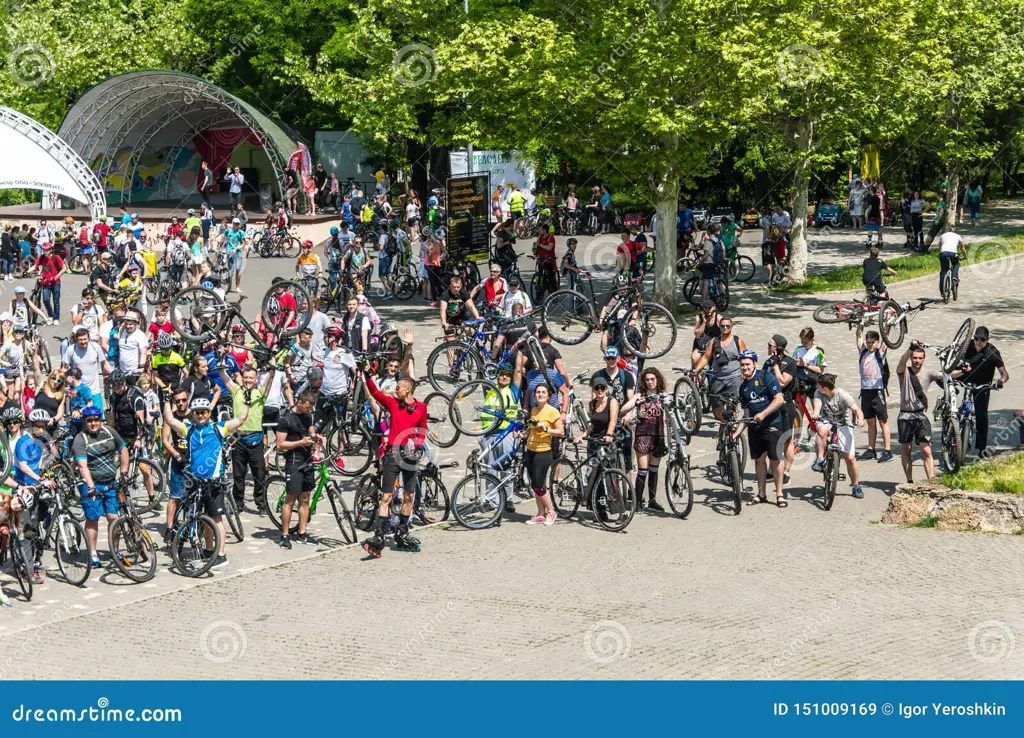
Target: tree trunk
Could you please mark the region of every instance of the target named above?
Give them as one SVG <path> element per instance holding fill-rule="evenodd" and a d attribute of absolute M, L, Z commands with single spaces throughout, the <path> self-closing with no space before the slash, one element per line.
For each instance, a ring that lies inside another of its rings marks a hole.
<path fill-rule="evenodd" d="M 676 229 L 679 191 L 679 174 L 674 164 L 669 163 L 658 173 L 653 190 L 657 216 L 656 250 L 655 259 L 655 283 L 654 300 L 673 312 L 677 309 L 676 287 L 677 227 Z M 670 135 L 663 143 L 667 150 L 665 160 L 671 162 L 675 161 L 673 153 L 678 145 L 678 136 Z"/>
<path fill-rule="evenodd" d="M 946 204 L 944 212 L 945 220 L 944 229 L 938 232 L 941 233 L 946 229 L 955 225 L 956 219 L 956 213 L 958 204 L 959 174 L 956 167 L 952 166 L 948 169 L 947 181 Z"/>
<path fill-rule="evenodd" d="M 796 142 L 798 154 L 794 177 L 794 186 L 795 194 L 792 217 L 793 223 L 791 234 L 789 279 L 793 282 L 801 282 L 807 279 L 808 255 L 806 232 L 807 220 L 810 156 L 813 140 L 813 121 L 805 115 L 798 123 L 796 135 Z"/>

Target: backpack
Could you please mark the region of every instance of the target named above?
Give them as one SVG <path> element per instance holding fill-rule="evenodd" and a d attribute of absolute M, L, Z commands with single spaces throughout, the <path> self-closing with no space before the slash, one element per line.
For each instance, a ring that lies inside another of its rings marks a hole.
<path fill-rule="evenodd" d="M 171 263 L 174 265 L 183 265 L 187 263 L 188 255 L 187 248 L 179 241 L 174 244 L 171 253 Z"/>
<path fill-rule="evenodd" d="M 796 379 L 799 391 L 806 396 L 812 397 L 817 388 L 817 380 L 820 375 L 813 372 L 805 366 L 797 367 Z M 816 346 L 823 359 L 825 356 L 825 351 L 821 346 Z"/>
<path fill-rule="evenodd" d="M 883 391 L 888 395 L 888 386 L 890 378 L 890 368 L 888 363 L 886 354 L 880 351 L 880 349 L 876 348 L 874 354 L 881 370 L 883 386 Z M 865 347 L 861 347 L 860 358 L 862 359 L 869 350 Z"/>

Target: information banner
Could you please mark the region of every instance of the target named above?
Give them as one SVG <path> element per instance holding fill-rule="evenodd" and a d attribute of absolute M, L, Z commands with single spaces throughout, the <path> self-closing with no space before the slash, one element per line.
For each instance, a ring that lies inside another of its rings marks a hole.
<path fill-rule="evenodd" d="M 489 218 L 490 178 L 488 173 L 483 173 L 449 178 L 446 183 L 447 197 L 447 249 L 460 257 L 476 261 L 486 259 L 489 253 L 489 241 L 490 227 Z"/>

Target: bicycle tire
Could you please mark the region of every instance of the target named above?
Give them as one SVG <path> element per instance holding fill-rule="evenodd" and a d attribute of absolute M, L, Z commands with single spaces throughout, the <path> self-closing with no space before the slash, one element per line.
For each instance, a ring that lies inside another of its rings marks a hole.
<path fill-rule="evenodd" d="M 13 456 L 8 436 L 6 432 L 0 433 L 0 483 L 6 481 L 13 471 Z M 62 468 L 66 462 L 61 462 Z"/>
<path fill-rule="evenodd" d="M 543 274 L 539 271 L 536 271 L 531 279 L 530 286 L 530 295 L 534 305 L 543 303 L 545 282 Z"/>
<path fill-rule="evenodd" d="M 473 379 L 455 389 L 449 398 L 449 418 L 459 433 L 471 437 L 476 437 L 485 435 L 493 430 L 503 421 L 504 403 L 503 397 L 495 384 L 485 379 Z"/>
<path fill-rule="evenodd" d="M 743 490 L 742 475 L 740 469 L 738 452 L 735 449 L 729 452 L 730 475 L 731 477 L 730 481 L 733 493 L 733 501 L 734 511 L 737 516 L 741 513 L 743 504 L 742 499 Z"/>
<path fill-rule="evenodd" d="M 731 280 L 742 283 L 750 281 L 754 276 L 756 272 L 756 265 L 752 258 L 744 255 L 740 255 L 731 263 L 736 266 L 730 272 L 730 276 Z"/>
<path fill-rule="evenodd" d="M 951 412 L 946 412 L 942 420 L 940 447 L 940 458 L 948 473 L 957 473 L 961 467 L 964 458 L 961 449 L 960 427 L 957 419 Z"/>
<path fill-rule="evenodd" d="M 906 334 L 907 327 L 902 308 L 895 300 L 888 300 L 881 306 L 878 317 L 878 322 L 881 338 L 890 349 L 898 349 L 902 344 Z"/>
<path fill-rule="evenodd" d="M 404 301 L 412 298 L 416 293 L 419 285 L 416 279 L 408 275 L 402 275 L 396 282 L 393 288 L 392 293 L 397 300 Z"/>
<path fill-rule="evenodd" d="M 91 574 L 91 557 L 85 529 L 81 523 L 66 515 L 62 518 L 58 519 L 54 544 L 55 552 L 59 570 L 67 583 L 76 586 L 83 586 Z"/>
<path fill-rule="evenodd" d="M 138 465 L 137 474 L 128 480 L 127 495 L 134 510 L 140 515 L 144 514 L 153 510 L 158 506 L 165 486 L 165 479 L 163 470 L 156 463 L 149 460 L 140 458 L 137 463 Z M 151 478 L 153 487 L 153 497 L 149 499 L 142 477 L 142 468 L 147 468 Z"/>
<path fill-rule="evenodd" d="M 52 370 L 52 365 L 51 356 L 46 341 L 40 341 L 39 346 L 39 351 L 40 367 L 45 374 L 50 374 Z"/>
<path fill-rule="evenodd" d="M 597 327 L 593 305 L 584 295 L 574 290 L 565 289 L 554 292 L 546 298 L 542 306 L 541 319 L 542 325 L 550 334 L 553 341 L 562 345 L 577 345 L 585 341 Z M 583 328 L 580 334 L 568 334 L 569 328 Z"/>
<path fill-rule="evenodd" d="M 975 327 L 975 323 L 973 318 L 968 318 L 963 321 L 955 334 L 949 350 L 944 361 L 943 370 L 948 373 L 956 369 L 962 361 L 973 338 Z"/>
<path fill-rule="evenodd" d="M 450 402 L 450 396 L 442 392 L 431 392 L 424 400 L 427 410 L 427 435 L 430 442 L 440 448 L 451 448 L 459 439 L 461 434 L 449 416 L 448 409 Z"/>
<path fill-rule="evenodd" d="M 155 277 L 148 277 L 143 280 L 144 292 L 147 301 L 151 306 L 159 303 L 161 295 L 160 283 Z"/>
<path fill-rule="evenodd" d="M 531 229 L 529 219 L 524 217 L 515 220 L 513 227 L 513 230 L 516 237 L 521 240 L 525 240 L 529 238 Z"/>
<path fill-rule="evenodd" d="M 364 473 L 370 465 L 375 450 L 373 437 L 367 434 L 366 430 L 362 427 L 343 426 L 335 425 L 328 435 L 326 444 L 328 456 L 342 463 L 333 463 L 330 470 L 345 476 L 357 476 Z"/>
<path fill-rule="evenodd" d="M 598 524 L 603 528 L 611 532 L 621 532 L 628 526 L 634 516 L 636 508 L 636 496 L 634 488 L 626 474 L 618 468 L 599 469 L 594 472 L 601 474 L 601 478 L 594 485 L 592 493 L 592 504 Z M 598 497 L 599 493 L 607 500 L 611 500 L 615 503 L 621 501 L 624 510 L 619 515 L 618 519 L 613 522 L 606 512 L 603 516 L 600 511 Z"/>
<path fill-rule="evenodd" d="M 711 282 L 709 289 L 709 293 L 718 311 L 722 313 L 729 309 L 730 299 L 729 284 L 727 280 L 721 278 L 717 278 Z"/>
<path fill-rule="evenodd" d="M 12 527 L 8 535 L 11 564 L 13 572 L 26 601 L 31 601 L 34 589 L 32 580 L 28 572 L 28 566 L 21 543 L 22 540 Z"/>
<path fill-rule="evenodd" d="M 76 253 L 68 259 L 67 263 L 68 267 L 68 271 L 74 274 L 82 274 L 84 262 L 83 255 L 80 253 Z"/>
<path fill-rule="evenodd" d="M 179 573 L 190 578 L 202 576 L 210 570 L 219 554 L 221 543 L 221 535 L 218 527 L 208 515 L 200 515 L 191 520 L 185 520 L 176 530 L 171 545 L 172 558 Z M 206 545 L 212 539 L 213 546 L 207 550 Z"/>
<path fill-rule="evenodd" d="M 152 579 L 156 572 L 156 548 L 148 532 L 132 519 L 122 515 L 111 523 L 108 535 L 109 549 L 116 567 L 127 579 L 137 583 L 143 583 Z M 137 571 L 134 567 L 135 561 L 145 565 Z"/>
<path fill-rule="evenodd" d="M 828 511 L 832 509 L 835 499 L 838 482 L 839 467 L 838 458 L 838 451 L 829 450 L 825 464 L 824 477 L 824 493 L 823 506 L 824 510 Z"/>
<path fill-rule="evenodd" d="M 424 524 L 431 524 L 448 520 L 451 510 L 451 500 L 447 489 L 439 477 L 435 475 L 420 476 L 419 486 L 414 503 L 414 509 L 413 520 L 420 520 Z M 421 519 L 421 515 L 425 520 Z"/>
<path fill-rule="evenodd" d="M 672 394 L 675 407 L 673 411 L 680 425 L 687 434 L 692 437 L 698 433 L 701 427 L 703 410 L 700 393 L 695 383 L 688 376 L 681 376 L 675 383 Z M 679 408 L 686 408 L 682 412 Z"/>
<path fill-rule="evenodd" d="M 841 308 L 842 303 L 830 304 L 822 305 L 815 309 L 813 313 L 813 318 L 816 322 L 824 324 L 837 324 L 845 322 L 849 317 L 846 311 Z"/>
<path fill-rule="evenodd" d="M 448 392 L 470 380 L 483 376 L 483 360 L 473 345 L 459 340 L 446 340 L 435 347 L 428 357 L 426 364 L 428 380 L 433 389 L 439 392 Z M 452 366 L 452 357 L 454 357 L 454 366 Z"/>
<path fill-rule="evenodd" d="M 550 487 L 551 500 L 558 517 L 565 519 L 571 519 L 577 512 L 584 493 L 583 482 L 579 467 L 567 459 L 561 458 L 551 466 Z"/>
<path fill-rule="evenodd" d="M 279 534 L 282 529 L 281 511 L 285 496 L 286 480 L 284 474 L 272 474 L 267 477 L 265 483 L 266 507 L 268 517 L 276 530 Z"/>
<path fill-rule="evenodd" d="M 455 520 L 464 527 L 474 530 L 485 529 L 498 523 L 504 511 L 506 492 L 500 479 L 493 472 L 478 469 L 460 480 L 452 490 L 451 501 L 452 510 Z"/>
<path fill-rule="evenodd" d="M 365 532 L 371 531 L 378 516 L 378 508 L 381 495 L 377 475 L 369 475 L 362 478 L 356 490 L 353 507 L 353 512 L 355 524 L 358 529 Z"/>
<path fill-rule="evenodd" d="M 244 529 L 239 510 L 235 504 L 234 498 L 232 490 L 229 487 L 224 493 L 226 509 L 225 514 L 230 530 L 238 542 L 244 541 Z"/>
<path fill-rule="evenodd" d="M 954 302 L 958 301 L 959 283 L 959 279 L 954 279 L 952 282 L 952 299 Z"/>
<path fill-rule="evenodd" d="M 946 271 L 946 273 L 940 284 L 940 295 L 944 304 L 948 304 L 950 301 L 952 290 L 952 270 Z"/>
<path fill-rule="evenodd" d="M 281 240 L 279 248 L 281 256 L 287 258 L 294 258 L 301 249 L 301 241 L 295 236 L 289 236 L 286 238 Z"/>
<path fill-rule="evenodd" d="M 265 326 L 269 327 L 274 326 L 273 331 L 279 339 L 292 338 L 308 325 L 312 311 L 303 307 L 311 305 L 311 298 L 307 289 L 299 282 L 295 280 L 285 280 L 270 287 L 265 293 L 261 302 L 261 315 Z M 275 321 L 280 309 L 278 298 L 274 294 L 277 290 L 286 290 L 294 298 L 297 308 L 295 325 L 287 327 L 275 327 Z"/>
<path fill-rule="evenodd" d="M 352 513 L 348 506 L 344 501 L 341 491 L 336 484 L 330 483 L 327 487 L 327 496 L 330 501 L 335 519 L 338 525 L 345 542 L 350 544 L 356 542 L 358 534 L 354 518 Z"/>
<path fill-rule="evenodd" d="M 660 358 L 669 352 L 676 343 L 678 330 L 674 317 L 668 309 L 657 303 L 644 303 L 632 307 L 627 313 L 622 322 L 624 328 L 621 332 L 623 345 L 639 358 L 648 359 Z M 636 330 L 641 336 L 640 345 L 633 345 L 632 331 L 624 329 L 634 321 L 638 324 Z M 651 339 L 661 332 L 667 333 L 667 338 L 663 346 L 659 344 L 657 348 L 651 349 Z"/>
<path fill-rule="evenodd" d="M 578 231 L 578 221 L 574 218 L 570 218 L 566 220 L 566 228 L 565 228 L 567 236 L 573 236 L 577 235 Z"/>
<path fill-rule="evenodd" d="M 684 282 L 682 288 L 682 293 L 687 302 L 696 307 L 702 300 L 702 293 L 700 289 L 701 277 L 697 274 L 691 273 Z"/>
<path fill-rule="evenodd" d="M 959 446 L 960 464 L 962 467 L 966 461 L 966 457 L 974 439 L 974 427 L 973 418 L 967 417 L 960 425 L 960 442 Z"/>
<path fill-rule="evenodd" d="M 684 457 L 671 460 L 668 465 L 665 480 L 665 494 L 669 507 L 675 515 L 681 519 L 686 519 L 692 510 L 694 499 L 692 478 L 690 472 L 688 460 Z"/>
<path fill-rule="evenodd" d="M 78 490 L 77 477 L 70 463 L 65 460 L 61 460 L 50 473 L 55 483 L 56 492 L 62 495 L 66 511 L 76 522 L 84 522 L 85 518 L 81 503 L 81 499 Z M 6 438 L 2 437 L 0 444 L 6 443 Z"/>
<path fill-rule="evenodd" d="M 229 309 L 221 297 L 211 289 L 199 286 L 191 286 L 180 291 L 171 299 L 170 314 L 174 328 L 183 338 L 195 342 L 201 342 L 211 334 L 220 335 L 228 320 Z M 203 318 L 201 332 L 196 332 L 190 321 L 194 310 Z M 214 322 L 209 321 L 214 318 Z"/>

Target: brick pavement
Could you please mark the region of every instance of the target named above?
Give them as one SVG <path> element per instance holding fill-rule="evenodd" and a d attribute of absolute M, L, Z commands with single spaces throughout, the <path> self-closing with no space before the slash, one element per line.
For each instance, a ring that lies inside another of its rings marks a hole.
<path fill-rule="evenodd" d="M 881 465 L 865 464 L 865 500 L 840 495 L 831 513 L 818 509 L 814 487 L 821 480 L 800 464 L 790 488 L 790 508 L 746 508 L 738 519 L 725 510 L 725 488 L 696 472 L 697 504 L 688 520 L 640 514 L 625 534 L 611 535 L 586 522 L 560 522 L 552 528 L 526 528 L 521 514 L 499 528 L 475 533 L 444 525 L 423 532 L 424 551 L 416 555 L 387 551 L 381 561 L 364 562 L 361 552 L 329 541 L 315 548 L 278 549 L 266 519 L 247 517 L 247 541 L 229 546 L 231 569 L 195 583 L 162 569 L 148 585 L 125 584 L 112 572 L 95 573 L 83 591 L 52 581 L 37 590 L 36 600 L 0 614 L 0 643 L 8 655 L 4 675 L 29 678 L 90 678 L 100 663 L 107 678 L 375 678 L 1020 678 L 1024 673 L 1016 639 L 1023 636 L 1020 537 L 896 529 L 876 524 L 901 473 L 897 462 Z M 913 335 L 931 343 L 947 340 L 967 310 L 988 325 L 1010 368 L 1011 384 L 992 399 L 993 412 L 1023 406 L 1021 300 L 1012 286 L 1024 263 L 1016 261 L 966 271 L 960 303 L 924 312 L 914 324 Z M 738 334 L 759 350 L 776 331 L 794 338 L 819 298 L 765 297 L 746 287 L 735 313 Z M 844 327 L 814 325 L 843 386 L 856 390 L 854 338 Z M 434 340 L 433 312 L 417 304 L 382 305 L 381 314 L 414 327 L 421 357 Z M 595 367 L 597 338 L 563 351 L 569 370 Z M 280 263 L 252 261 L 245 285 L 259 295 Z M 713 444 L 704 432 L 691 449 L 697 468 L 712 462 Z M 893 290 L 901 300 L 934 295 L 934 285 L 919 281 Z M 683 332 L 675 349 L 659 366 L 682 365 L 690 338 Z M 310 530 L 337 539 L 333 522 L 323 509 Z M 859 238 L 833 250 L 859 260 Z M 445 478 L 452 489 L 459 475 L 449 471 Z M 67 659 L 69 644 L 79 658 Z"/>

